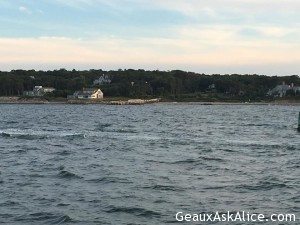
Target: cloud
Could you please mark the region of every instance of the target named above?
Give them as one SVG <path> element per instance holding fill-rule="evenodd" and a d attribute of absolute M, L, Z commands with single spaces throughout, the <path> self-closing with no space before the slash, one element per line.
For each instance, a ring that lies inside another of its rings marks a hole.
<path fill-rule="evenodd" d="M 176 10 L 187 14 L 195 12 L 201 12 L 202 10 L 206 11 L 206 9 L 212 10 L 221 9 L 229 9 L 232 11 L 236 10 L 247 11 L 273 10 L 278 11 L 292 11 L 297 12 L 300 8 L 300 2 L 297 0 L 284 0 L 286 1 L 278 0 L 225 0 L 227 1 L 221 0 L 163 0 L 165 1 L 157 0 L 54 0 L 58 3 L 74 7 L 95 6 L 101 4 L 113 6 L 113 7 L 128 6 L 140 8 L 144 7 L 149 8 L 157 7 L 172 10 Z"/>
<path fill-rule="evenodd" d="M 82 9 L 86 6 L 91 6 L 93 4 L 93 0 L 56 0 L 52 1 L 52 0 L 51 1 L 56 3 L 62 5 L 69 7 L 71 7 L 77 9 Z"/>
<path fill-rule="evenodd" d="M 103 66 L 112 65 L 121 67 L 166 68 L 172 69 L 180 67 L 189 68 L 214 67 L 218 68 L 222 67 L 239 68 L 239 72 L 243 71 L 247 72 L 246 68 L 251 66 L 252 70 L 268 65 L 282 65 L 282 70 L 288 66 L 293 65 L 289 70 L 298 74 L 300 62 L 300 46 L 287 43 L 282 43 L 275 41 L 265 41 L 257 40 L 253 41 L 237 39 L 235 32 L 230 29 L 221 29 L 219 30 L 208 28 L 200 30 L 194 29 L 190 29 L 188 34 L 184 28 L 178 33 L 182 32 L 181 38 L 145 38 L 131 39 L 109 38 L 99 38 L 90 40 L 53 37 L 27 38 L 0 38 L 0 58 L 2 70 L 20 65 L 54 65 L 79 67 L 81 65 L 96 65 Z"/>
<path fill-rule="evenodd" d="M 195 23 L 231 24 L 275 24 L 283 26 L 299 26 L 300 15 L 299 17 L 300 4 L 300 0 L 263 0 L 209 0 L 139 0 L 54 0 L 57 4 L 83 10 L 96 10 L 104 7 L 110 12 L 118 12 L 119 14 L 126 13 L 153 11 L 164 11 L 164 15 L 167 12 L 179 13 L 190 19 L 186 22 Z"/>
<path fill-rule="evenodd" d="M 30 11 L 27 7 L 23 6 L 20 6 L 19 9 L 20 12 L 27 14 L 32 14 L 31 9 Z"/>
<path fill-rule="evenodd" d="M 130 67 L 159 68 L 193 68 L 200 72 L 202 68 L 238 68 L 236 72 L 266 68 L 284 71 L 288 68 L 298 74 L 300 70 L 300 23 L 300 0 L 200 0 L 70 0 L 46 0 L 39 3 L 28 0 L 27 5 L 18 7 L 20 12 L 34 15 L 25 17 L 21 15 L 17 18 L 10 16 L 9 9 L 16 10 L 13 4 L 5 10 L 1 11 L 0 21 L 10 21 L 0 36 L 5 37 L 21 37 L 19 38 L 0 38 L 0 69 L 7 68 L 13 68 L 17 65 L 112 65 Z M 40 37 L 41 35 L 66 37 Z M 30 38 L 21 38 L 25 36 Z"/>
<path fill-rule="evenodd" d="M 217 9 L 225 9 L 249 11 L 266 10 L 281 10 L 279 11 L 290 10 L 297 11 L 300 7 L 300 2 L 297 0 L 284 0 L 286 1 L 278 0 L 263 0 L 265 1 L 257 0 L 225 0 L 227 1 L 221 0 L 200 0 L 202 1 L 196 0 L 166 0 L 162 1 L 158 0 L 151 0 L 151 2 L 157 5 L 162 7 L 176 10 L 186 12 L 197 11 L 206 7 Z M 148 2 L 148 0 L 144 0 L 144 2 Z"/>

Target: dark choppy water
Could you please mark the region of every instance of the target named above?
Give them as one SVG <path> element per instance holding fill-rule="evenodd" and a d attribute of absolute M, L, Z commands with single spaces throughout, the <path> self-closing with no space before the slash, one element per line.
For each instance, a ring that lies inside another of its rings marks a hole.
<path fill-rule="evenodd" d="M 299 106 L 203 106 L 195 104 L 159 104 L 143 106 L 65 105 L 0 105 L 0 224 L 92 224 L 175 224 L 175 214 L 179 211 L 194 213 L 238 211 L 242 210 L 260 213 L 296 213 L 299 217 L 300 205 L 300 135 L 296 130 Z"/>

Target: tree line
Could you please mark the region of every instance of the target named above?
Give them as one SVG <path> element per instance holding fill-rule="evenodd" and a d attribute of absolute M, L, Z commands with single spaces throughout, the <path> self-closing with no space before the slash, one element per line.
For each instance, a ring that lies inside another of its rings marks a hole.
<path fill-rule="evenodd" d="M 52 97 L 65 97 L 77 90 L 81 90 L 82 88 L 93 87 L 93 81 L 103 75 L 109 76 L 111 83 L 98 85 L 107 97 L 128 97 L 133 98 L 160 97 L 169 99 L 188 100 L 257 100 L 263 100 L 267 98 L 266 93 L 271 89 L 284 82 L 288 84 L 294 83 L 294 85 L 300 86 L 300 77 L 296 75 L 286 76 L 244 75 L 235 74 L 227 75 L 216 74 L 212 75 L 201 74 L 177 70 L 169 71 L 157 71 L 135 70 L 131 69 L 110 71 L 96 70 L 88 70 L 82 71 L 61 69 L 50 71 L 20 70 L 13 70 L 9 72 L 0 72 L 0 96 L 21 96 L 24 91 L 32 90 L 34 86 L 41 86 L 54 87 L 56 90 Z M 289 93 L 290 98 L 299 98 L 295 93 Z"/>

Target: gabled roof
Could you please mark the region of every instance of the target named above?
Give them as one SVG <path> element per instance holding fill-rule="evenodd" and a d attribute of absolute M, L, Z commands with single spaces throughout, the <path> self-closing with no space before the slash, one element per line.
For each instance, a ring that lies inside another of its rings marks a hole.
<path fill-rule="evenodd" d="M 101 94 L 103 92 L 99 89 L 91 88 L 85 88 L 81 91 L 77 91 L 73 94 L 76 95 L 92 95 L 96 93 L 98 91 L 100 91 Z"/>

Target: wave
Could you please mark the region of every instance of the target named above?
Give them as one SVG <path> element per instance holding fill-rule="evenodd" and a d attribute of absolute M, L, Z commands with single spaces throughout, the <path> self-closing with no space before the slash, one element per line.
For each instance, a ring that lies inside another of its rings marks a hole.
<path fill-rule="evenodd" d="M 157 204 L 168 203 L 170 203 L 168 201 L 161 199 L 157 199 L 159 200 L 155 200 L 153 203 Z"/>
<path fill-rule="evenodd" d="M 100 124 L 96 125 L 95 131 L 104 131 L 105 129 L 106 128 L 112 126 L 112 124 L 110 123 L 98 123 Z"/>
<path fill-rule="evenodd" d="M 299 148 L 295 146 L 291 145 L 289 145 L 285 147 L 287 149 L 285 150 L 292 151 L 297 151 Z"/>
<path fill-rule="evenodd" d="M 130 133 L 134 134 L 135 133 L 139 133 L 135 130 L 129 129 L 114 129 L 116 130 L 112 130 L 112 132 L 119 133 Z"/>
<path fill-rule="evenodd" d="M 76 134 L 68 134 L 58 136 L 60 137 L 64 137 L 70 140 L 79 139 L 85 139 L 86 137 L 86 135 L 82 133 L 78 134 L 74 133 Z"/>
<path fill-rule="evenodd" d="M 44 175 L 35 173 L 34 174 L 30 174 L 27 176 L 34 178 L 41 178 L 46 177 Z"/>
<path fill-rule="evenodd" d="M 11 200 L 4 202 L 0 203 L 0 207 L 4 207 L 15 206 L 20 205 L 20 203 L 13 201 L 9 201 Z"/>
<path fill-rule="evenodd" d="M 197 164 L 202 163 L 206 161 L 211 161 L 222 162 L 226 160 L 219 158 L 211 157 L 201 156 L 203 157 L 196 158 L 192 158 L 181 160 L 170 162 L 161 162 L 157 161 L 157 162 L 161 163 L 172 164 L 176 164 L 174 165 L 179 164 L 177 165 L 184 164 Z"/>
<path fill-rule="evenodd" d="M 105 132 L 104 131 L 108 133 L 117 133 L 124 134 L 122 133 L 127 134 L 127 133 L 131 134 L 135 134 L 139 132 L 133 128 L 129 126 L 125 126 L 127 127 L 120 127 L 105 129 L 105 131 L 103 127 L 103 130 L 100 129 L 101 132 Z"/>
<path fill-rule="evenodd" d="M 11 120 L 12 121 L 6 121 L 6 124 L 18 124 L 19 122 Z"/>
<path fill-rule="evenodd" d="M 69 206 L 71 204 L 67 203 L 58 203 L 57 205 L 58 207 L 62 207 Z"/>
<path fill-rule="evenodd" d="M 244 123 L 246 124 L 241 124 L 241 126 L 246 127 L 264 127 L 268 128 L 281 129 L 288 128 L 289 126 L 285 124 L 268 123 Z"/>
<path fill-rule="evenodd" d="M 160 217 L 161 215 L 160 213 L 150 210 L 144 208 L 134 207 L 118 207 L 112 206 L 114 207 L 109 207 L 111 208 L 105 211 L 107 213 L 123 213 L 132 214 L 136 216 L 147 217 L 147 218 L 156 217 Z"/>
<path fill-rule="evenodd" d="M 284 183 L 273 182 L 267 181 L 261 181 L 255 184 L 246 184 L 237 186 L 237 189 L 240 189 L 242 191 L 246 190 L 251 191 L 257 191 L 261 190 L 265 191 L 269 191 L 273 189 L 282 188 L 288 188 L 289 186 Z"/>
<path fill-rule="evenodd" d="M 59 169 L 60 171 L 58 175 L 59 177 L 68 179 L 77 178 L 81 178 L 80 176 L 75 174 L 75 173 L 70 172 L 66 170 L 65 170 L 64 166 L 61 166 Z"/>
<path fill-rule="evenodd" d="M 224 159 L 212 157 L 206 157 L 204 156 L 200 158 L 205 161 L 212 161 L 221 162 L 226 161 Z"/>
<path fill-rule="evenodd" d="M 57 153 L 58 155 L 63 156 L 67 156 L 71 154 L 72 153 L 68 150 L 64 150 L 62 151 Z"/>
<path fill-rule="evenodd" d="M 260 141 L 250 140 L 229 140 L 225 142 L 229 143 L 227 144 L 233 145 L 238 147 L 242 147 L 259 148 L 270 148 L 274 149 L 274 148 L 278 149 L 283 147 L 283 144 L 281 143 L 276 142 L 272 142 L 265 140 Z"/>
<path fill-rule="evenodd" d="M 82 133 L 71 133 L 63 131 L 52 131 L 54 132 L 46 131 L 24 130 L 19 130 L 9 129 L 11 130 L 0 131 L 0 136 L 4 137 L 5 138 L 11 138 L 27 140 L 37 140 L 41 139 L 58 138 L 65 138 L 71 140 L 76 139 L 80 139 L 86 138 L 86 135 Z"/>
<path fill-rule="evenodd" d="M 180 192 L 185 190 L 184 188 L 172 186 L 170 185 L 155 185 L 151 186 L 146 186 L 142 188 L 146 189 L 150 189 L 162 191 L 173 191 Z"/>
<path fill-rule="evenodd" d="M 16 218 L 16 221 L 29 222 L 39 222 L 45 224 L 57 224 L 55 225 L 72 222 L 72 220 L 68 215 L 64 215 L 47 212 L 37 212 L 39 213 L 35 213 L 19 216 L 21 217 Z"/>
<path fill-rule="evenodd" d="M 102 177 L 104 178 L 99 178 L 87 180 L 88 182 L 99 183 L 120 183 L 127 184 L 132 183 L 132 182 L 124 178 L 110 177 Z"/>
<path fill-rule="evenodd" d="M 300 195 L 295 195 L 297 196 L 293 196 L 292 198 L 289 199 L 295 203 L 300 203 Z"/>
<path fill-rule="evenodd" d="M 200 160 L 198 159 L 187 159 L 185 160 L 177 160 L 179 161 L 170 162 L 170 164 L 190 164 L 199 163 Z"/>
<path fill-rule="evenodd" d="M 32 134 L 29 134 L 15 133 L 1 132 L 0 134 L 2 137 L 9 138 L 14 138 L 27 140 L 44 139 L 48 137 L 44 136 Z"/>

